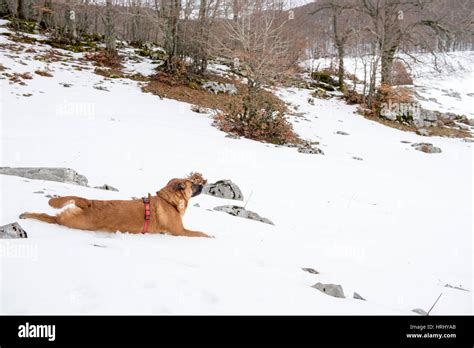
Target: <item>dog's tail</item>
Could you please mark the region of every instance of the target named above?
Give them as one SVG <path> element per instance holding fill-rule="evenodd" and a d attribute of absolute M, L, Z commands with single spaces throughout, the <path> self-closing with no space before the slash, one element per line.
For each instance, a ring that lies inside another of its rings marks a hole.
<path fill-rule="evenodd" d="M 73 204 L 78 207 L 82 209 L 90 208 L 91 204 L 92 203 L 88 200 L 81 197 L 73 196 L 63 196 L 65 197 L 51 198 L 48 202 L 48 203 L 51 207 L 55 208 L 60 209 L 69 204 Z"/>

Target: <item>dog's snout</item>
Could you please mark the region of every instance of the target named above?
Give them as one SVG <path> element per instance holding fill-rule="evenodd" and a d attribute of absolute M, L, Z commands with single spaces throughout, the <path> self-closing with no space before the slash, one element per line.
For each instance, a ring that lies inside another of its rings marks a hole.
<path fill-rule="evenodd" d="M 192 197 L 199 195 L 202 192 L 203 186 L 204 185 L 196 184 L 193 183 L 192 187 L 192 191 L 193 191 Z"/>

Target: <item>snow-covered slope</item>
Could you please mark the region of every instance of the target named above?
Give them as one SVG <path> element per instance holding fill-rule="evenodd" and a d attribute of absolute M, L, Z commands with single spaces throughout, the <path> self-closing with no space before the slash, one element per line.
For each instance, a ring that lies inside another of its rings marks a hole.
<path fill-rule="evenodd" d="M 142 93 L 138 82 L 118 79 L 104 80 L 85 65 L 81 72 L 73 69 L 74 57 L 65 62 L 47 63 L 32 60 L 33 54 L 24 51 L 15 53 L 0 47 L 0 63 L 11 72 L 32 72 L 33 78 L 24 87 L 1 79 L 1 166 L 51 166 L 70 167 L 87 176 L 92 186 L 108 183 L 121 191 L 111 192 L 71 185 L 0 175 L 0 225 L 15 221 L 22 211 L 55 212 L 47 204 L 46 195 L 75 195 L 100 199 L 126 199 L 156 192 L 171 178 L 184 176 L 192 171 L 200 171 L 211 181 L 228 178 L 240 185 L 246 202 L 234 202 L 203 195 L 193 198 L 184 219 L 185 226 L 214 235 L 215 239 L 79 231 L 31 220 L 19 221 L 28 233 L 28 240 L 0 240 L 0 314 L 101 314 L 112 313 L 163 314 L 411 314 L 414 307 L 428 310 L 439 295 L 443 293 L 432 314 L 473 314 L 472 165 L 472 144 L 457 139 L 427 138 L 385 127 L 354 114 L 355 108 L 337 100 L 316 100 L 314 106 L 307 104 L 308 90 L 278 90 L 279 96 L 299 107 L 305 117 L 291 117 L 296 130 L 304 138 L 319 142 L 326 155 L 299 154 L 294 148 L 278 147 L 244 139 L 231 139 L 211 126 L 211 117 L 192 112 L 187 104 Z M 227 203 L 242 204 L 275 222 L 273 226 L 212 211 L 213 207 Z M 317 282 L 341 284 L 347 297 L 343 299 L 328 296 L 310 287 Z M 425 154 L 400 141 L 428 141 L 444 150 L 439 154 Z M 36 68 L 45 69 L 47 64 L 54 77 L 34 75 Z M 320 274 L 304 272 L 301 267 L 315 268 Z M 367 301 L 352 299 L 353 291 L 363 296 Z M 470 292 L 449 288 L 444 285 L 461 286 Z M 93 89 L 96 84 L 106 87 L 109 91 Z"/>

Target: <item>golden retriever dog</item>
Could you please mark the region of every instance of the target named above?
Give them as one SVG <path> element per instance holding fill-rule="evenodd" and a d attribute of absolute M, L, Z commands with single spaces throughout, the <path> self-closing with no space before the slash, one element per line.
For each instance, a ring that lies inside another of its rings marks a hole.
<path fill-rule="evenodd" d="M 182 218 L 187 208 L 190 198 L 198 195 L 202 192 L 203 185 L 187 179 L 173 179 L 153 197 L 149 193 L 148 198 L 129 200 L 90 200 L 82 197 L 70 196 L 51 198 L 48 202 L 50 206 L 59 209 L 71 205 L 55 216 L 39 213 L 31 213 L 25 212 L 19 216 L 23 219 L 35 219 L 49 223 L 53 223 L 77 229 L 97 231 L 140 233 L 165 233 L 175 236 L 200 237 L 212 237 L 204 233 L 186 229 L 183 225 Z"/>

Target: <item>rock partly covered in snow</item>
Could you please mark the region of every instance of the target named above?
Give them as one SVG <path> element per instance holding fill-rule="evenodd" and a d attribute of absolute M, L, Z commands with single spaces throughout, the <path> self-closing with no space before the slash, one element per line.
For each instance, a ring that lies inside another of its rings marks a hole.
<path fill-rule="evenodd" d="M 303 271 L 313 274 L 318 274 L 320 273 L 316 270 L 312 268 L 302 268 Z"/>
<path fill-rule="evenodd" d="M 87 178 L 85 176 L 78 173 L 74 170 L 69 168 L 56 168 L 38 167 L 34 168 L 26 167 L 17 168 L 5 167 L 0 167 L 0 174 L 18 176 L 30 179 L 39 180 L 45 180 L 65 183 L 69 183 L 76 184 L 82 186 L 87 186 L 88 182 Z"/>
<path fill-rule="evenodd" d="M 361 296 L 361 295 L 356 292 L 354 292 L 353 297 L 355 299 L 357 299 L 365 301 L 367 300 Z"/>
<path fill-rule="evenodd" d="M 417 314 L 427 316 L 428 314 L 427 312 L 422 309 L 418 308 L 414 309 L 413 308 L 412 312 L 417 313 Z"/>
<path fill-rule="evenodd" d="M 322 150 L 315 146 L 308 143 L 304 143 L 306 144 L 299 145 L 297 151 L 301 153 L 308 154 L 320 154 L 324 155 L 324 153 Z"/>
<path fill-rule="evenodd" d="M 27 238 L 27 234 L 25 230 L 16 222 L 1 226 L 0 227 L 0 239 L 10 239 L 23 238 Z"/>
<path fill-rule="evenodd" d="M 416 132 L 418 135 L 425 136 L 429 136 L 430 134 L 428 130 L 424 128 L 421 128 L 416 131 Z"/>
<path fill-rule="evenodd" d="M 328 295 L 339 298 L 345 298 L 345 297 L 342 286 L 341 285 L 331 284 L 327 284 L 319 283 L 314 284 L 312 287 Z"/>
<path fill-rule="evenodd" d="M 440 153 L 442 152 L 440 148 L 433 146 L 433 144 L 429 143 L 416 143 L 411 145 L 413 147 L 417 150 L 422 152 L 429 153 Z"/>
<path fill-rule="evenodd" d="M 97 186 L 93 188 L 99 189 L 111 191 L 118 191 L 116 192 L 120 191 L 116 188 L 110 185 L 106 184 L 105 184 L 101 186 Z"/>
<path fill-rule="evenodd" d="M 253 220 L 258 221 L 269 224 L 274 225 L 274 223 L 268 219 L 260 216 L 260 215 L 254 212 L 246 210 L 245 208 L 237 206 L 231 205 L 226 205 L 224 206 L 219 206 L 214 208 L 214 210 L 219 211 L 225 212 L 231 215 L 240 217 Z"/>
<path fill-rule="evenodd" d="M 203 188 L 202 193 L 205 194 L 221 198 L 238 200 L 243 201 L 244 197 L 239 187 L 234 183 L 230 180 L 219 180 L 217 182 L 205 185 Z"/>
<path fill-rule="evenodd" d="M 201 86 L 205 89 L 215 94 L 223 93 L 226 94 L 233 95 L 237 94 L 237 89 L 234 84 L 216 82 L 214 81 L 207 81 Z"/>

